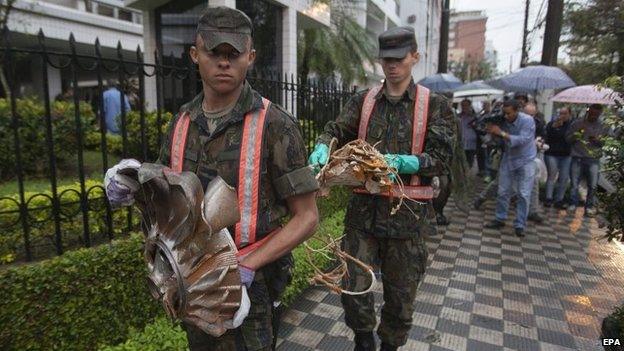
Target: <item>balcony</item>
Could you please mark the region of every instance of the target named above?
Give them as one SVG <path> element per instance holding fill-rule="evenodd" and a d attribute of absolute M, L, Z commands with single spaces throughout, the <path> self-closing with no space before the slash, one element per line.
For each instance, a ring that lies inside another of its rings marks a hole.
<path fill-rule="evenodd" d="M 45 0 L 40 3 L 48 3 L 80 11 L 91 13 L 102 16 L 116 19 L 127 22 L 138 24 L 142 24 L 142 13 L 133 9 L 125 8 L 122 0 Z"/>

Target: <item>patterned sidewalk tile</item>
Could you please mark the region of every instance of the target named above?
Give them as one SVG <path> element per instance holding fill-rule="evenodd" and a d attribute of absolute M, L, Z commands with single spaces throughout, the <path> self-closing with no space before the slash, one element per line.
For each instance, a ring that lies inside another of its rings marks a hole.
<path fill-rule="evenodd" d="M 594 219 L 582 218 L 582 210 L 572 214 L 552 209 L 544 210 L 545 222 L 541 225 L 528 225 L 525 238 L 516 238 L 509 226 L 500 231 L 483 228 L 484 223 L 493 219 L 494 204 L 488 201 L 481 211 L 472 210 L 468 216 L 458 211 L 451 200 L 444 212 L 452 222 L 449 226 L 439 228 L 437 235 L 428 238 L 429 262 L 414 305 L 413 325 L 407 343 L 401 350 L 544 350 L 602 350 L 599 340 L 601 320 L 617 305 L 622 303 L 624 280 L 624 248 L 622 244 L 596 241 L 603 233 Z M 278 350 L 353 350 L 353 333 L 344 322 L 344 313 L 338 296 L 319 286 L 307 290 L 283 315 L 278 342 Z M 376 308 L 378 312 L 383 299 L 381 286 L 379 282 L 375 288 Z"/>

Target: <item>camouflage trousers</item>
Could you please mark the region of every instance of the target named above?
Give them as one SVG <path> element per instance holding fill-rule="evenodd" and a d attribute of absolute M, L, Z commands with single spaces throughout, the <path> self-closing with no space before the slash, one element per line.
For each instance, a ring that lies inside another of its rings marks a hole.
<path fill-rule="evenodd" d="M 252 284 L 248 291 L 250 302 L 249 314 L 239 328 L 228 331 L 220 337 L 214 337 L 207 334 L 192 325 L 182 324 L 186 331 L 190 351 L 267 351 L 272 349 L 274 338 L 274 329 L 279 321 L 273 319 L 275 312 L 273 302 L 277 300 L 291 279 L 291 270 L 293 265 L 292 256 L 289 254 L 257 271 Z"/>
<path fill-rule="evenodd" d="M 362 261 L 376 267 L 378 262 L 382 278 L 384 303 L 382 308 L 381 319 L 377 332 L 382 342 L 399 347 L 405 344 L 412 324 L 413 305 L 419 283 L 425 271 L 427 256 L 426 246 L 422 236 L 404 239 L 378 238 L 351 228 L 346 228 L 342 244 L 343 250 Z M 376 325 L 376 316 L 374 306 L 374 296 L 372 292 L 364 295 L 352 296 L 343 294 L 341 298 L 345 313 L 345 323 L 355 332 L 366 332 L 373 331 Z M 349 276 L 343 280 L 343 288 L 354 291 L 362 291 L 370 285 L 370 275 L 349 261 Z"/>

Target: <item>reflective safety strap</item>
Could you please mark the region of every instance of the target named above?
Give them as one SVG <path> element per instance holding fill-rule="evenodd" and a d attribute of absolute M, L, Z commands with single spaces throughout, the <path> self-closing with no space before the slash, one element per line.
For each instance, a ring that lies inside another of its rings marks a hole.
<path fill-rule="evenodd" d="M 238 251 L 236 255 L 237 257 L 241 258 L 256 250 L 259 247 L 263 245 L 282 229 L 281 227 L 277 228 L 277 229 L 270 233 L 260 240 L 246 246 Z"/>
<path fill-rule="evenodd" d="M 428 117 L 430 90 L 424 86 L 418 85 L 414 105 L 413 120 L 412 143 L 411 154 L 416 155 L 422 153 L 424 146 Z M 368 126 L 376 100 L 375 97 L 384 86 L 374 86 L 365 96 L 360 115 L 360 122 L 358 132 L 358 139 L 366 140 Z M 421 180 L 417 175 L 413 175 L 410 182 L 410 186 L 405 186 L 403 192 L 409 197 L 413 199 L 429 199 L 433 198 L 433 189 L 429 186 L 419 186 Z M 395 186 L 391 195 L 389 192 L 378 194 L 385 196 L 396 196 L 401 195 Z M 367 193 L 363 188 L 359 188 L 354 191 L 360 193 Z"/>
<path fill-rule="evenodd" d="M 170 152 L 170 168 L 174 171 L 178 172 L 182 172 L 183 166 L 184 154 L 188 131 L 190 123 L 190 115 L 188 111 L 186 111 L 179 117 L 176 123 L 173 134 Z"/>
<path fill-rule="evenodd" d="M 429 102 L 430 90 L 422 85 L 417 85 L 413 118 L 412 145 L 412 154 L 415 155 L 422 153 L 424 146 L 428 116 Z M 410 185 L 416 186 L 420 184 L 420 178 L 416 175 L 412 175 Z"/>
<path fill-rule="evenodd" d="M 362 140 L 366 140 L 368 126 L 373 109 L 375 105 L 375 97 L 379 92 L 383 86 L 379 85 L 371 88 L 365 96 L 363 104 L 361 109 L 359 129 L 358 132 L 358 138 Z"/>
<path fill-rule="evenodd" d="M 265 121 L 270 102 L 268 99 L 262 98 L 263 108 L 253 112 L 247 113 L 244 118 L 244 122 L 239 164 L 238 195 L 238 202 L 241 218 L 235 228 L 235 242 L 238 249 L 246 246 L 255 242 L 257 226 L 259 195 L 261 164 L 261 158 L 263 135 Z"/>

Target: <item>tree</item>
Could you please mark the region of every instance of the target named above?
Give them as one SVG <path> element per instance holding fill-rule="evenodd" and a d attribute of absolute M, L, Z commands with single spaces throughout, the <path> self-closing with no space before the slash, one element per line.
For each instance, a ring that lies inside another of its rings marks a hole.
<path fill-rule="evenodd" d="M 477 80 L 485 80 L 493 78 L 496 74 L 496 71 L 493 66 L 489 61 L 483 60 L 476 63 L 471 63 L 464 61 L 449 61 L 449 72 L 453 73 L 457 77 L 463 81 L 467 82 Z"/>
<path fill-rule="evenodd" d="M 624 240 L 624 203 L 622 199 L 624 196 L 624 142 L 623 138 L 624 128 L 624 116 L 616 114 L 605 116 L 605 123 L 611 127 L 614 133 L 610 136 L 603 138 L 603 150 L 605 157 L 608 161 L 604 165 L 604 170 L 605 174 L 614 185 L 616 190 L 612 193 L 599 193 L 598 196 L 600 200 L 599 205 L 600 212 L 607 222 L 607 231 L 606 238 L 610 241 L 616 239 Z M 621 115 L 624 102 L 624 76 L 612 76 L 605 81 L 604 85 L 614 90 L 619 99 L 616 99 L 616 107 Z"/>
<path fill-rule="evenodd" d="M 572 61 L 567 68 L 577 83 L 595 83 L 615 74 L 620 76 L 624 75 L 624 3 L 620 0 L 589 0 L 581 2 L 575 1 L 567 3 L 564 16 L 564 44 Z"/>
<path fill-rule="evenodd" d="M 365 84 L 368 79 L 364 63 L 368 63 L 370 67 L 374 67 L 375 59 L 375 43 L 365 29 L 361 27 L 351 15 L 356 0 L 350 1 L 336 1 L 332 3 L 331 24 L 330 28 L 309 28 L 301 29 L 298 34 L 299 39 L 298 52 L 298 74 L 304 81 L 314 72 L 320 79 L 335 78 L 339 75 L 343 83 L 352 83 L 356 80 Z"/>

